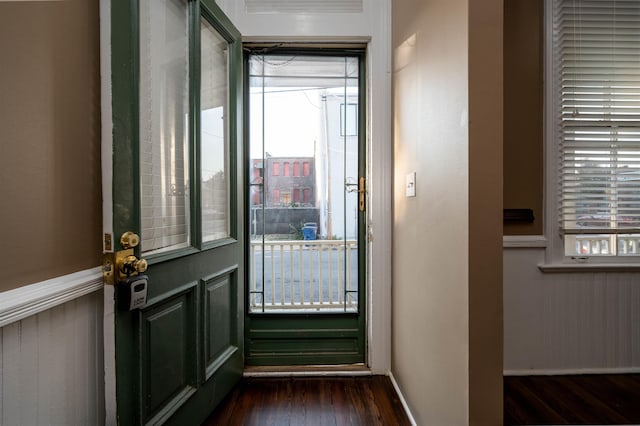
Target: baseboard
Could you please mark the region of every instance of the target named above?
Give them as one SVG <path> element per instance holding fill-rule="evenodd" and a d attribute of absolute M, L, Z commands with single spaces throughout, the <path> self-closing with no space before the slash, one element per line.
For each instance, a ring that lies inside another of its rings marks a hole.
<path fill-rule="evenodd" d="M 64 303 L 101 289 L 103 285 L 102 267 L 94 268 L 58 277 L 0 293 L 0 328 L 22 319 L 47 310 Z"/>
<path fill-rule="evenodd" d="M 598 374 L 636 374 L 640 373 L 640 367 L 623 367 L 621 368 L 594 368 L 572 369 L 563 369 L 519 370 L 503 370 L 503 376 L 542 376 L 565 375 L 575 375 Z"/>
<path fill-rule="evenodd" d="M 364 366 L 356 365 L 339 365 L 333 366 L 332 365 L 320 366 L 246 366 L 242 375 L 246 377 L 332 377 L 369 376 L 373 375 L 370 369 Z"/>
<path fill-rule="evenodd" d="M 409 420 L 413 426 L 417 426 L 417 423 L 414 418 L 404 397 L 391 371 L 389 371 L 388 376 L 400 400 Z"/>

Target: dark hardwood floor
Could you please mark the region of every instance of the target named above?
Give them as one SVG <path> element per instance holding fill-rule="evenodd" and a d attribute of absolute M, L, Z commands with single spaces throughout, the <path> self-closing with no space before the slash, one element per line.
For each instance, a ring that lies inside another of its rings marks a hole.
<path fill-rule="evenodd" d="M 504 377 L 504 425 L 560 425 L 564 424 L 585 425 L 640 424 L 640 373 L 619 375 L 540 376 Z"/>
<path fill-rule="evenodd" d="M 384 376 L 366 376 L 364 377 L 339 377 L 243 378 L 230 394 L 203 424 L 203 426 L 232 425 L 275 425 L 279 426 L 290 425 L 298 426 L 311 425 L 411 425 L 388 377 Z"/>

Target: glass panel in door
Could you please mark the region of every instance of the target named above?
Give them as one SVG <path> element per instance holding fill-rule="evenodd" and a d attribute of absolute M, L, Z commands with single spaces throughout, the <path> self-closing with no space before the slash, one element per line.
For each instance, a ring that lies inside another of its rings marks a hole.
<path fill-rule="evenodd" d="M 139 122 L 140 146 L 141 249 L 144 256 L 189 246 L 190 242 L 189 142 L 189 58 L 188 9 L 184 0 L 172 0 L 160 2 L 151 0 L 141 0 L 140 5 L 140 20 L 139 24 L 140 44 Z"/>
<path fill-rule="evenodd" d="M 251 54 L 249 58 L 249 168 L 249 225 L 250 239 L 249 262 L 249 310 L 254 313 L 358 312 L 359 151 L 358 120 L 359 96 L 359 58 L 339 55 Z"/>
<path fill-rule="evenodd" d="M 227 100 L 228 44 L 207 20 L 202 20 L 201 25 L 201 80 L 200 97 L 201 121 L 200 128 L 201 186 L 202 232 L 202 241 L 207 242 L 227 238 L 229 234 L 229 178 L 228 174 L 229 166 L 229 158 L 228 145 L 224 143 L 228 138 L 228 125 L 226 120 Z"/>

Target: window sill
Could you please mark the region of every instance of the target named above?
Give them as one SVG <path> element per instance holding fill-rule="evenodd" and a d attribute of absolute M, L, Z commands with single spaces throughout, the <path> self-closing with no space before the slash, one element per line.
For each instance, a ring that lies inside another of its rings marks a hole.
<path fill-rule="evenodd" d="M 608 264 L 604 263 L 595 263 L 591 264 L 587 263 L 544 263 L 537 266 L 543 273 L 558 273 L 581 272 L 587 273 L 598 272 L 640 272 L 640 263 L 634 264 L 629 263 L 625 264 L 617 263 L 612 263 Z"/>
<path fill-rule="evenodd" d="M 503 248 L 547 248 L 547 240 L 545 236 L 541 235 L 510 235 L 506 236 L 503 236 Z"/>

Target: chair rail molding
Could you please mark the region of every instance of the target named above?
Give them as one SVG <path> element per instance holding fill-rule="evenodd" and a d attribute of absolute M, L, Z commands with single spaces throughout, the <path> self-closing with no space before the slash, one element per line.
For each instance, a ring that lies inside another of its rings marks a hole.
<path fill-rule="evenodd" d="M 58 277 L 0 293 L 0 328 L 4 326 L 49 309 L 69 301 L 99 290 L 103 287 L 102 267 L 93 268 Z"/>

